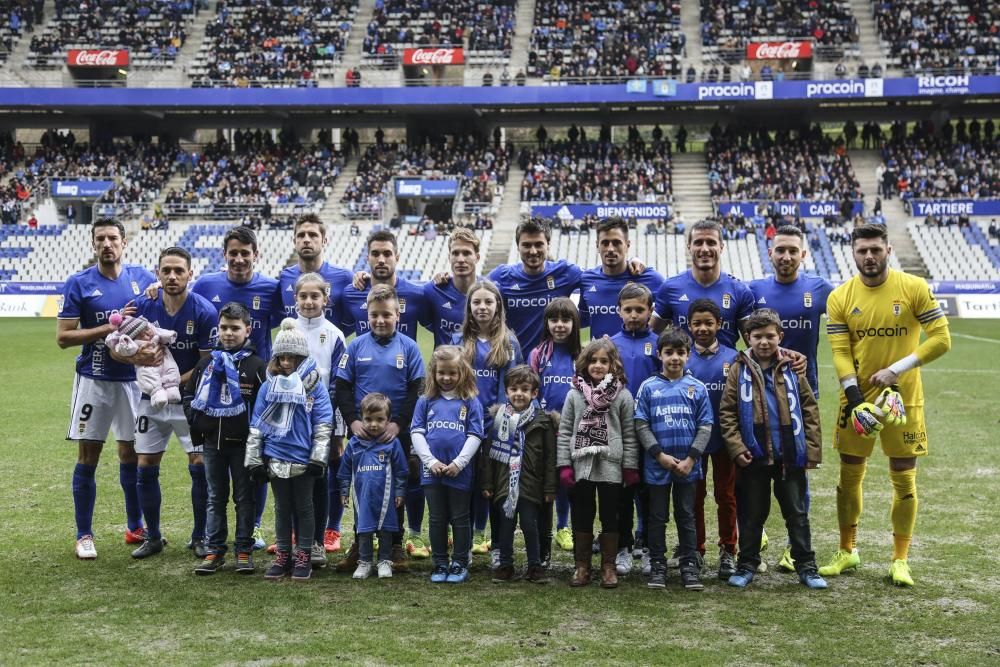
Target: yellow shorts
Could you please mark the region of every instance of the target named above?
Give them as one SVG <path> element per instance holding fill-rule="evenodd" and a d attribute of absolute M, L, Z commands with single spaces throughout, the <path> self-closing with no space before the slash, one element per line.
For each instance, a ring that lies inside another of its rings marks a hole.
<path fill-rule="evenodd" d="M 905 458 L 927 456 L 928 446 L 926 428 L 922 406 L 906 406 L 907 424 L 899 426 L 886 425 L 878 435 L 883 453 L 890 458 Z M 834 437 L 834 448 L 842 454 L 869 458 L 873 452 L 875 439 L 859 436 L 848 422 L 842 405 L 840 417 Z"/>

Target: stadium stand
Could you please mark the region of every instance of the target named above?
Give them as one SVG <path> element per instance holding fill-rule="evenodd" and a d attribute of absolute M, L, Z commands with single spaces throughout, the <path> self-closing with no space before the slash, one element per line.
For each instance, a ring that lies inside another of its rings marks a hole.
<path fill-rule="evenodd" d="M 597 141 L 552 141 L 539 148 L 523 147 L 518 156 L 518 164 L 525 174 L 521 186 L 521 202 L 535 201 L 574 202 L 656 202 L 669 201 L 671 196 L 671 145 L 666 141 L 636 142 L 621 145 Z"/>
<path fill-rule="evenodd" d="M 863 195 L 843 142 L 835 142 L 818 131 L 818 127 L 793 134 L 785 129 L 772 133 L 729 127 L 705 144 L 712 198 L 718 200 L 826 200 L 861 199 Z"/>
<path fill-rule="evenodd" d="M 5 62 L 23 35 L 33 33 L 36 25 L 41 23 L 43 19 L 44 2 L 40 0 L 1 0 L 0 5 L 0 18 L 3 22 L 0 26 L 0 63 Z"/>
<path fill-rule="evenodd" d="M 62 67 L 68 49 L 129 49 L 130 65 L 138 67 L 160 67 L 172 65 L 188 37 L 187 28 L 194 11 L 193 0 L 108 0 L 72 3 L 59 0 L 55 4 L 55 14 L 39 34 L 32 36 L 27 64 L 41 68 Z"/>
<path fill-rule="evenodd" d="M 47 225 L 34 229 L 18 226 L 3 225 L 0 229 L 0 280 L 10 280 L 20 282 L 62 282 L 71 274 L 84 268 L 93 258 L 93 250 L 90 240 L 90 227 L 86 225 Z"/>
<path fill-rule="evenodd" d="M 884 167 L 895 176 L 894 192 L 904 199 L 963 197 L 968 198 L 1000 198 L 1000 175 L 996 166 L 1000 163 L 1000 135 L 980 138 L 979 121 L 974 121 L 976 130 L 973 140 L 953 142 L 950 137 L 911 136 L 904 138 L 896 137 L 881 148 Z"/>
<path fill-rule="evenodd" d="M 600 79 L 606 81 L 622 80 L 632 76 L 678 74 L 685 42 L 680 27 L 680 2 L 647 2 L 643 0 L 621 0 L 615 3 L 590 2 L 565 2 L 561 0 L 539 0 L 536 4 L 528 58 L 527 75 L 553 81 L 565 79 Z"/>
<path fill-rule="evenodd" d="M 994 74 L 1000 47 L 1000 22 L 995 3 L 988 0 L 941 0 L 933 2 L 914 0 L 875 0 L 873 7 L 877 28 L 887 47 L 889 67 L 902 68 L 908 75 L 924 70 L 932 69 L 959 70 L 967 73 Z"/>
<path fill-rule="evenodd" d="M 907 227 L 932 278 L 939 280 L 1000 280 L 1000 253 L 995 242 L 990 242 L 983 228 L 986 223 L 975 223 L 959 225 L 928 225 L 918 220 L 910 220 Z"/>
<path fill-rule="evenodd" d="M 348 219 L 381 217 L 387 197 L 386 187 L 395 173 L 398 146 L 394 143 L 370 145 L 360 158 L 356 175 L 348 185 L 341 199 L 342 213 Z"/>
<path fill-rule="evenodd" d="M 358 0 L 297 0 L 290 2 L 279 0 L 224 0 L 219 2 L 215 20 L 206 26 L 205 39 L 189 71 L 194 87 L 315 87 L 319 78 L 333 76 L 347 46 L 350 32 L 358 6 Z"/>

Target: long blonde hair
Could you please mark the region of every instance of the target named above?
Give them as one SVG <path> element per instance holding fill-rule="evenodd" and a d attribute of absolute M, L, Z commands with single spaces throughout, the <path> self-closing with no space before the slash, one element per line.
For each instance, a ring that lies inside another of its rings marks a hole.
<path fill-rule="evenodd" d="M 453 345 L 444 345 L 434 349 L 429 362 L 427 375 L 425 381 L 425 387 L 424 396 L 429 399 L 438 397 L 443 393 L 437 383 L 436 376 L 437 365 L 442 362 L 454 362 L 458 364 L 459 374 L 458 381 L 453 391 L 461 399 L 468 400 L 477 396 L 478 390 L 475 376 L 471 367 L 464 357 L 462 349 Z"/>
<path fill-rule="evenodd" d="M 462 326 L 462 345 L 466 361 L 472 366 L 475 364 L 477 338 L 483 336 L 491 348 L 485 360 L 490 367 L 501 368 L 507 365 L 513 358 L 512 334 L 506 323 L 506 315 L 504 301 L 497 287 L 492 281 L 481 279 L 472 285 L 466 300 L 465 314 Z M 472 297 L 479 290 L 489 291 L 496 298 L 497 306 L 494 316 L 487 326 L 487 331 L 481 331 L 478 324 L 472 316 Z"/>

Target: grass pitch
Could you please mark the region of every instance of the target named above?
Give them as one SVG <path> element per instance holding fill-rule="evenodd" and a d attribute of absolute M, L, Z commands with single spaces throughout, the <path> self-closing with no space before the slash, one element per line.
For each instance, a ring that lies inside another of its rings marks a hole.
<path fill-rule="evenodd" d="M 106 447 L 98 473 L 97 562 L 78 562 L 73 555 L 74 530 L 70 480 L 77 445 L 64 441 L 75 351 L 56 348 L 53 320 L 3 320 L 4 363 L 0 373 L 0 480 L 0 545 L 6 565 L 0 577 L 0 664 L 213 664 L 560 663 L 565 662 L 719 664 L 1000 664 L 1000 583 L 998 551 L 1000 472 L 997 450 L 1000 334 L 996 321 L 953 320 L 954 350 L 924 371 L 931 455 L 919 463 L 920 512 L 911 557 L 916 589 L 895 589 L 884 581 L 891 555 L 890 490 L 886 459 L 876 452 L 865 481 L 865 507 L 858 540 L 864 566 L 855 574 L 832 579 L 827 592 L 807 592 L 792 576 L 774 571 L 785 533 L 775 504 L 768 527 L 772 545 L 765 556 L 773 568 L 742 593 L 715 580 L 716 554 L 708 552 L 704 593 L 686 593 L 672 576 L 665 591 L 649 591 L 636 573 L 626 578 L 618 590 L 569 589 L 570 555 L 559 551 L 554 565 L 555 581 L 545 588 L 518 582 L 502 587 L 490 583 L 486 564 L 477 556 L 470 583 L 460 586 L 430 586 L 426 561 L 388 581 L 357 582 L 324 569 L 307 585 L 239 577 L 228 568 L 214 577 L 195 578 L 193 556 L 182 547 L 190 530 L 189 479 L 182 450 L 174 441 L 162 465 L 164 535 L 172 539 L 164 555 L 138 563 L 122 541 L 124 511 L 113 444 Z M 837 391 L 825 342 L 821 344 L 822 403 L 826 464 L 811 475 L 813 543 L 821 563 L 836 549 L 836 457 L 830 446 Z M 715 525 L 709 496 L 709 535 Z"/>

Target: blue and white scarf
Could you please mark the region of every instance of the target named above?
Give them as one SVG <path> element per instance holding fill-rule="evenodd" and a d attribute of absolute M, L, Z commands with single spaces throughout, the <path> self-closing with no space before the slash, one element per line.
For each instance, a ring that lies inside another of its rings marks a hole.
<path fill-rule="evenodd" d="M 259 417 L 253 425 L 264 434 L 279 437 L 285 436 L 291 428 L 295 412 L 298 407 L 306 405 L 307 395 L 315 385 L 318 374 L 316 362 L 310 357 L 306 357 L 295 371 L 286 376 L 274 375 L 269 378 L 258 400 L 264 400 L 264 408 Z"/>
<path fill-rule="evenodd" d="M 495 436 L 492 440 L 488 457 L 502 464 L 507 464 L 509 470 L 508 493 L 503 508 L 507 518 L 513 518 L 515 513 L 519 496 L 519 483 L 524 447 L 526 426 L 531 423 L 540 407 L 537 401 L 533 400 L 527 409 L 521 412 L 516 423 L 513 423 L 514 407 L 508 402 L 496 417 Z"/>
<path fill-rule="evenodd" d="M 241 395 L 238 370 L 237 366 L 241 360 L 251 355 L 251 350 L 241 349 L 234 352 L 219 350 L 212 351 L 210 362 L 203 372 L 194 398 L 191 403 L 191 407 L 213 417 L 229 417 L 241 414 L 247 409 Z"/>
<path fill-rule="evenodd" d="M 740 371 L 738 412 L 741 435 L 745 445 L 755 459 L 767 459 L 766 440 L 768 436 L 767 423 L 767 403 L 763 382 L 757 381 L 750 367 L 751 363 L 757 363 L 746 357 Z M 791 425 L 779 425 L 779 431 L 783 441 L 779 444 L 782 449 L 782 462 L 787 466 L 806 467 L 807 460 L 805 436 L 799 396 L 799 385 L 797 376 L 787 363 L 781 370 L 788 396 L 788 401 Z M 754 394 L 760 395 L 761 414 L 755 414 Z"/>

